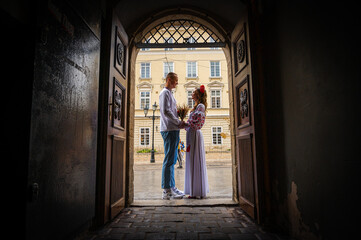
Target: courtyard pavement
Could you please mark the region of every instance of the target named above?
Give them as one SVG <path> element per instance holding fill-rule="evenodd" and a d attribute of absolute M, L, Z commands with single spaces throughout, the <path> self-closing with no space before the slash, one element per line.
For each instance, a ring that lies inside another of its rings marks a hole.
<path fill-rule="evenodd" d="M 163 159 L 164 154 L 155 154 L 155 163 L 150 163 L 150 154 L 135 155 L 134 174 L 134 200 L 160 200 L 162 191 L 161 186 L 161 180 Z M 207 153 L 206 156 L 207 172 L 210 192 L 206 197 L 213 199 L 232 199 L 232 169 L 230 153 Z M 178 189 L 183 190 L 184 184 L 185 165 L 183 159 L 182 168 L 179 168 L 179 162 L 175 166 L 175 181 Z"/>

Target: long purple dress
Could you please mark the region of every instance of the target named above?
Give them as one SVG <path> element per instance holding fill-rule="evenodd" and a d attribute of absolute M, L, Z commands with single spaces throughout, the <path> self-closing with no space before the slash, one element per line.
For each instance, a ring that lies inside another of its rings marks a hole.
<path fill-rule="evenodd" d="M 199 104 L 194 111 L 190 113 L 188 121 L 188 127 L 186 127 L 186 146 L 185 177 L 184 193 L 193 197 L 205 197 L 209 191 L 207 172 L 205 154 L 204 144 L 204 140 L 203 135 L 200 129 L 203 127 L 205 120 L 205 107 L 203 104 Z"/>

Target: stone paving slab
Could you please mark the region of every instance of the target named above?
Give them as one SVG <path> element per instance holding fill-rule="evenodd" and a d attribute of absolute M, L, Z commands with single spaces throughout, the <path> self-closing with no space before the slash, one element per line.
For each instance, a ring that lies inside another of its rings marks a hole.
<path fill-rule="evenodd" d="M 123 209 L 119 215 L 110 223 L 109 223 L 102 228 L 89 233 L 85 236 L 76 240 L 100 240 L 123 239 L 240 239 L 271 240 L 291 240 L 291 238 L 280 236 L 273 233 L 263 231 L 252 219 L 247 216 L 239 206 L 225 206 L 186 206 L 179 207 L 159 206 L 131 207 Z"/>

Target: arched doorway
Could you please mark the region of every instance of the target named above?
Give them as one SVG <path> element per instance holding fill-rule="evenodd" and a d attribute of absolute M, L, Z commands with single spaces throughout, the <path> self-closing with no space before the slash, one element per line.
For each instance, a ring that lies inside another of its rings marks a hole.
<path fill-rule="evenodd" d="M 121 176 L 125 176 L 122 186 L 123 196 L 122 204 L 117 207 L 114 214 L 127 204 L 131 204 L 134 197 L 134 175 L 133 168 L 134 162 L 132 151 L 134 151 L 134 96 L 128 93 L 135 90 L 135 61 L 140 47 L 179 47 L 185 43 L 189 46 L 200 44 L 182 40 L 173 44 L 159 45 L 152 32 L 158 26 L 171 23 L 175 20 L 180 20 L 195 24 L 199 30 L 201 25 L 209 29 L 208 36 L 217 35 L 217 41 L 214 46 L 222 46 L 227 62 L 229 85 L 231 128 L 232 160 L 233 197 L 251 217 L 259 221 L 261 208 L 259 204 L 263 204 L 262 195 L 264 179 L 259 169 L 260 164 L 256 155 L 259 151 L 256 146 L 255 124 L 259 116 L 254 113 L 254 104 L 253 96 L 255 91 L 251 67 L 252 63 L 250 45 L 250 39 L 247 12 L 244 11 L 232 32 L 227 32 L 212 18 L 201 12 L 186 8 L 165 10 L 153 15 L 139 24 L 133 25 L 133 32 L 126 32 L 119 19 L 116 12 L 112 10 L 111 26 L 108 34 L 111 38 L 108 43 L 113 47 L 108 48 L 110 55 L 111 67 L 116 68 L 117 54 L 124 53 L 127 85 L 126 105 L 126 126 L 123 130 L 126 134 L 126 142 L 123 146 L 125 153 L 123 153 L 125 167 L 121 168 L 122 172 Z M 118 42 L 117 35 L 127 40 L 122 50 L 118 51 L 117 46 L 123 41 Z M 102 191 L 111 195 L 112 187 L 109 183 Z M 111 179 L 110 168 L 108 175 L 104 174 L 105 179 Z M 204 42 L 199 45 L 213 46 Z M 111 209 L 114 203 L 107 204 Z M 111 33 L 119 30 L 121 33 Z M 108 92 L 114 92 L 113 88 Z M 109 217 L 113 215 L 111 210 Z M 199 35 L 198 40 L 203 38 Z M 203 41 L 209 39 L 204 37 Z M 112 162 L 110 158 L 108 165 Z M 107 206 L 102 211 L 107 210 Z"/>
<path fill-rule="evenodd" d="M 159 128 L 159 106 L 152 111 L 154 103 L 159 104 L 159 95 L 165 84 L 165 77 L 168 72 L 176 72 L 178 76 L 178 86 L 172 90 L 178 105 L 187 104 L 191 110 L 194 106 L 194 102 L 191 97 L 192 93 L 196 87 L 204 85 L 208 96 L 207 119 L 202 129 L 204 136 L 209 187 L 210 191 L 204 204 L 217 203 L 237 203 L 232 200 L 232 175 L 229 106 L 229 87 L 227 61 L 222 47 L 226 45 L 221 38 L 209 28 L 183 15 L 182 19 L 174 17 L 164 21 L 144 32 L 140 42 L 135 44 L 140 50 L 137 55 L 135 75 L 134 81 L 135 85 L 134 93 L 135 99 L 134 104 L 135 110 L 134 127 L 134 201 L 132 205 L 167 204 L 159 199 L 162 163 L 164 155 L 163 142 Z M 177 187 L 183 189 L 185 169 L 185 147 L 183 153 L 183 158 L 179 159 L 175 167 L 175 178 Z M 186 131 L 180 130 L 180 140 L 186 145 Z M 196 203 L 190 200 L 186 203 L 183 199 L 178 204 L 192 205 Z M 152 125 L 153 113 L 155 117 Z M 182 157 L 182 152 L 178 155 Z"/>
<path fill-rule="evenodd" d="M 136 90 L 135 82 L 136 72 L 135 68 L 136 64 L 136 58 L 139 51 L 143 48 L 165 48 L 169 47 L 176 48 L 182 48 L 222 47 L 224 53 L 228 62 L 230 57 L 226 42 L 227 38 L 225 31 L 216 23 L 214 21 L 201 18 L 199 12 L 185 8 L 183 13 L 179 13 L 179 11 L 169 10 L 160 14 L 156 18 L 149 22 L 147 21 L 142 24 L 138 31 L 130 41 L 132 42 L 130 46 L 134 48 L 130 57 L 131 64 L 130 79 L 131 84 L 135 84 L 131 88 Z M 233 172 L 233 199 L 237 201 L 235 185 L 236 187 L 236 181 L 235 172 Z M 164 42 L 169 36 L 174 39 L 172 43 L 165 44 Z M 232 79 L 230 72 L 230 67 L 228 63 L 227 66 L 228 79 Z M 130 189 L 132 189 L 134 194 L 134 185 L 130 182 Z M 130 166 L 134 165 L 134 159 L 130 159 Z M 132 196 L 130 191 L 129 201 L 132 201 L 134 197 Z M 130 175 L 134 176 L 132 169 L 129 169 Z M 194 38 L 193 43 L 187 40 Z M 129 101 L 134 102 L 135 98 Z M 134 136 L 129 136 L 133 139 L 134 139 Z M 162 33 L 158 32 L 162 29 Z M 230 92 L 228 88 L 226 92 Z"/>

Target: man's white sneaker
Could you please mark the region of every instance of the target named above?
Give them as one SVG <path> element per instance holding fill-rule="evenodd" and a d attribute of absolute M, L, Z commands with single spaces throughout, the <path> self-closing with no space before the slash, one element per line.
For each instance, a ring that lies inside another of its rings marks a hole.
<path fill-rule="evenodd" d="M 175 191 L 174 190 L 172 187 L 171 189 L 167 190 L 164 189 L 162 195 L 162 199 L 167 199 L 165 200 L 174 199 L 182 199 L 184 195 L 180 194 L 179 194 Z M 180 192 L 182 191 L 177 190 Z"/>
<path fill-rule="evenodd" d="M 178 195 L 180 195 L 185 196 L 184 192 L 178 189 L 177 187 L 174 187 L 172 188 L 173 192 L 174 192 Z"/>
<path fill-rule="evenodd" d="M 163 190 L 162 195 L 162 199 L 164 199 L 168 200 L 172 197 L 172 193 L 171 190 Z"/>
<path fill-rule="evenodd" d="M 171 192 L 172 196 L 171 198 L 176 199 L 182 199 L 184 195 L 180 194 L 177 193 L 174 189 L 175 188 L 171 188 Z M 179 191 L 178 188 L 177 190 Z"/>

